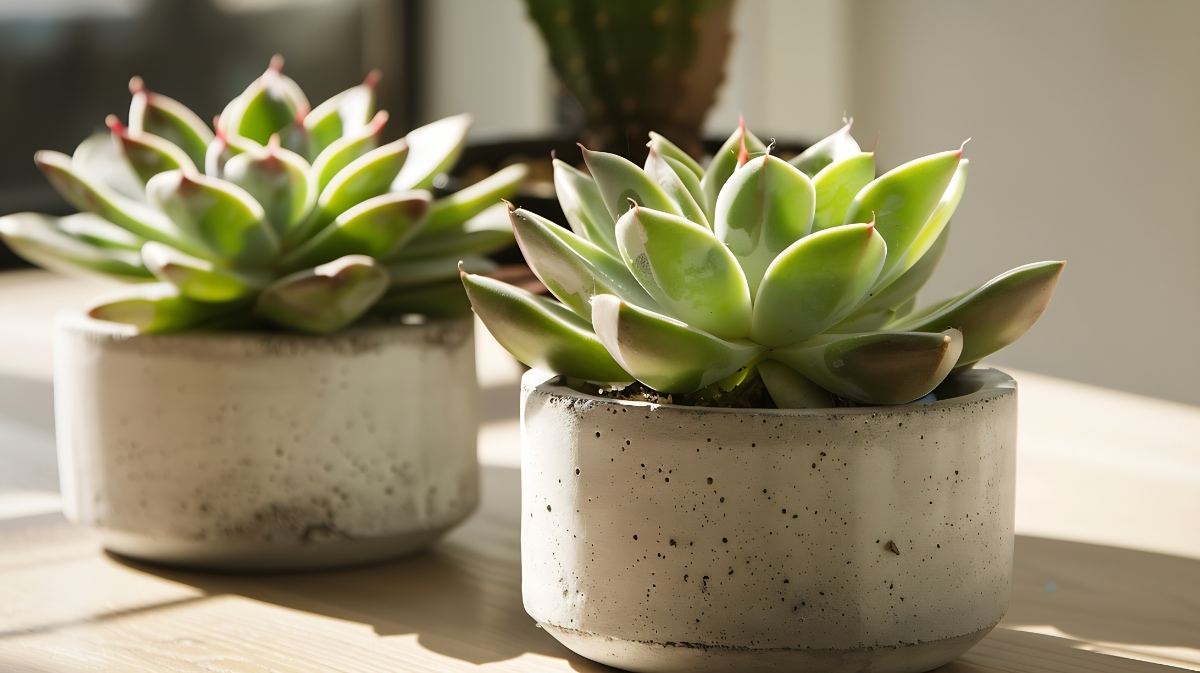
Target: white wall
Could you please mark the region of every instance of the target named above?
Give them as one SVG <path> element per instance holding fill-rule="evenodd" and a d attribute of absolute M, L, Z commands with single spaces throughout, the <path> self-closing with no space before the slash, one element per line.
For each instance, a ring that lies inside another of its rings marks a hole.
<path fill-rule="evenodd" d="M 852 97 L 858 137 L 868 143 L 878 130 L 880 163 L 887 168 L 919 155 L 955 147 L 968 136 L 972 168 L 966 195 L 955 218 L 950 248 L 927 298 L 958 292 L 1014 265 L 1045 259 L 1066 259 L 1068 263 L 1053 302 L 1027 337 L 993 357 L 994 362 L 1200 405 L 1200 207 L 1200 18 L 1200 2 L 1186 0 L 1125 1 L 1083 0 L 976 2 L 909 0 L 905 2 L 858 1 L 852 7 Z"/>
<path fill-rule="evenodd" d="M 554 79 L 543 45 L 535 27 L 527 18 L 522 0 L 434 0 L 424 4 L 424 62 L 418 65 L 425 83 L 422 90 L 425 122 L 468 110 L 475 117 L 471 138 L 482 140 L 508 136 L 531 136 L 545 133 L 554 128 Z"/>
<path fill-rule="evenodd" d="M 1007 0 L 1003 2 L 962 2 L 955 0 L 742 0 L 735 16 L 736 37 L 725 87 L 706 127 L 715 135 L 727 135 L 740 112 L 762 137 L 814 139 L 836 128 L 843 113 L 856 117 L 855 134 L 866 147 L 878 138 L 878 161 L 885 169 L 921 155 L 957 146 L 967 137 L 973 173 L 954 226 L 949 252 L 925 299 L 956 293 L 1023 262 L 1066 258 L 1068 267 L 1046 315 L 1024 339 L 993 357 L 993 362 L 1200 405 L 1200 261 L 1200 209 L 1194 203 L 1200 187 L 1200 6 L 1196 0 Z M 552 81 L 541 46 L 519 0 L 439 0 L 431 2 L 428 94 L 434 116 L 466 109 L 476 113 L 478 136 L 539 134 L 553 128 Z"/>

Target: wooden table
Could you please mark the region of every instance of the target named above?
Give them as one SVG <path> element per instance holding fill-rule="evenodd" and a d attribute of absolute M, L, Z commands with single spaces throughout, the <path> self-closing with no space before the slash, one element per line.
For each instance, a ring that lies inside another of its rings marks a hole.
<path fill-rule="evenodd" d="M 528 671 L 612 671 L 573 655 L 535 625 L 521 607 L 515 370 L 490 341 L 481 344 L 484 417 L 479 450 L 484 463 L 483 502 L 477 514 L 426 554 L 359 570 L 268 576 L 215 575 L 163 569 L 124 561 L 103 553 L 90 533 L 64 523 L 52 492 L 3 490 L 4 479 L 20 462 L 22 446 L 49 443 L 49 390 L 35 359 L 21 359 L 19 377 L 4 379 L 4 317 L 0 308 L 0 670 L 40 673 L 111 671 L 261 672 Z M 1018 479 L 1016 565 L 1011 609 L 999 628 L 943 672 L 1096 672 L 1200 670 L 1200 409 L 1019 372 L 1021 421 Z"/>

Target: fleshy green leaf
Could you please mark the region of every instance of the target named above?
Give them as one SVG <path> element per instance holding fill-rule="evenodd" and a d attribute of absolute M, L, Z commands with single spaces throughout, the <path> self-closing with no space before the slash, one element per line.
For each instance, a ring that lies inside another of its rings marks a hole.
<path fill-rule="evenodd" d="M 363 83 L 339 93 L 317 106 L 304 118 L 303 125 L 308 132 L 310 144 L 309 151 L 311 156 L 318 155 L 338 138 L 357 131 L 367 125 L 374 114 L 375 102 L 375 89 L 380 77 L 379 70 L 372 70 L 367 76 Z"/>
<path fill-rule="evenodd" d="M 831 164 L 822 169 L 812 180 L 816 195 L 816 207 L 813 222 L 812 231 L 819 231 L 843 224 L 849 207 L 856 195 L 875 178 L 874 154 L 870 153 L 860 153 Z"/>
<path fill-rule="evenodd" d="M 268 285 L 259 295 L 253 312 L 278 325 L 310 333 L 328 333 L 341 329 L 361 317 L 386 292 L 389 282 L 386 271 L 368 256 L 350 255 L 310 269 L 285 276 Z"/>
<path fill-rule="evenodd" d="M 498 342 L 519 360 L 529 366 L 545 368 L 558 374 L 603 383 L 630 383 L 634 380 L 610 355 L 586 321 L 560 304 L 491 278 L 464 273 L 462 279 L 474 311 Z"/>
<path fill-rule="evenodd" d="M 386 264 L 385 268 L 388 272 L 390 280 L 389 295 L 398 290 L 415 288 L 447 282 L 453 282 L 455 287 L 461 292 L 459 280 L 460 272 L 476 274 L 491 272 L 497 268 L 497 264 L 484 257 L 473 255 L 462 257 L 455 255 L 446 257 L 408 260 L 403 262 Z"/>
<path fill-rule="evenodd" d="M 426 190 L 385 194 L 366 200 L 341 214 L 331 223 L 306 242 L 280 259 L 278 266 L 286 272 L 307 268 L 347 255 L 364 255 L 381 259 L 416 234 L 423 223 L 429 207 L 431 196 Z"/>
<path fill-rule="evenodd" d="M 432 204 L 424 232 L 436 233 L 460 224 L 490 207 L 497 205 L 501 200 L 512 196 L 528 174 L 528 167 L 523 164 L 515 164 L 504 168 L 492 175 L 445 197 L 435 200 Z"/>
<path fill-rule="evenodd" d="M 622 257 L 639 284 L 672 316 L 694 327 L 724 339 L 745 338 L 750 332 L 751 298 L 745 277 L 735 257 L 707 227 L 677 216 L 635 206 L 617 222 L 616 229 Z"/>
<path fill-rule="evenodd" d="M 229 159 L 222 172 L 223 178 L 242 188 L 263 206 L 267 219 L 275 233 L 281 237 L 293 230 L 310 211 L 316 197 L 316 193 L 310 190 L 307 175 L 309 165 L 302 157 L 281 147 L 273 139 L 266 148 L 241 153 Z"/>
<path fill-rule="evenodd" d="M 105 121 L 112 133 L 113 139 L 143 184 L 156 174 L 172 170 L 182 170 L 195 171 L 196 167 L 185 152 L 166 140 L 147 133 L 132 134 L 115 116 L 110 115 Z"/>
<path fill-rule="evenodd" d="M 91 177 L 76 170 L 69 157 L 58 152 L 40 151 L 35 156 L 35 162 L 55 189 L 73 206 L 81 211 L 95 214 L 145 239 L 165 242 L 195 252 L 199 247 L 186 241 L 176 225 L 164 215 L 136 201 L 126 198 Z"/>
<path fill-rule="evenodd" d="M 513 245 L 514 239 L 507 206 L 501 203 L 483 211 L 460 225 L 449 227 L 437 234 L 427 234 L 421 233 L 386 257 L 390 261 L 456 255 L 486 255 Z"/>
<path fill-rule="evenodd" d="M 920 260 L 899 278 L 881 290 L 877 289 L 878 281 L 865 300 L 851 315 L 850 319 L 860 315 L 891 311 L 912 300 L 932 276 L 945 252 L 949 237 L 950 227 L 943 227 L 942 232 Z"/>
<path fill-rule="evenodd" d="M 954 329 L 944 333 L 904 332 L 877 332 L 848 335 L 823 335 L 802 343 L 772 350 L 768 356 L 782 362 L 825 389 L 847 399 L 866 404 L 901 404 L 913 401 L 929 393 L 949 374 L 961 352 L 963 344 L 962 335 Z"/>
<path fill-rule="evenodd" d="M 140 77 L 134 77 L 129 84 L 132 99 L 129 116 L 129 127 L 132 134 L 146 133 L 163 139 L 182 150 L 196 167 L 203 165 L 207 146 L 214 139 L 214 134 L 197 115 L 184 105 L 166 96 L 149 91 Z"/>
<path fill-rule="evenodd" d="M 755 340 L 770 347 L 797 342 L 821 333 L 847 316 L 868 292 L 879 272 L 886 254 L 886 244 L 871 225 L 855 224 L 837 227 L 810 235 L 796 242 L 770 264 L 755 298 L 751 336 Z"/>
<path fill-rule="evenodd" d="M 431 318 L 447 318 L 470 314 L 471 306 L 461 282 L 457 278 L 441 283 L 389 290 L 372 308 L 373 313 L 392 315 L 416 314 Z"/>
<path fill-rule="evenodd" d="M 275 256 L 279 249 L 278 239 L 266 221 L 266 211 L 246 191 L 232 183 L 198 174 L 189 174 L 179 171 L 170 171 L 154 176 L 147 185 L 148 199 L 194 240 L 202 242 L 214 256 L 233 265 L 253 265 L 265 263 Z"/>
<path fill-rule="evenodd" d="M 676 206 L 683 217 L 710 230 L 712 226 L 692 192 L 666 157 L 660 157 L 651 147 L 646 163 L 645 173 L 656 183 Z M 700 188 L 698 180 L 683 166 L 683 174 L 690 178 L 696 189 Z"/>
<path fill-rule="evenodd" d="M 923 311 L 889 325 L 889 329 L 920 331 L 937 331 L 955 328 L 962 332 L 964 340 L 959 367 L 969 366 L 1018 339 L 1034 324 L 1049 302 L 1065 263 L 1058 261 L 1048 261 L 1018 267 L 998 276 L 972 291 L 930 313 Z"/>
<path fill-rule="evenodd" d="M 329 222 L 351 207 L 368 199 L 387 193 L 392 182 L 405 164 L 410 151 L 405 141 L 401 139 L 381 146 L 357 158 L 337 173 L 320 193 L 314 215 L 322 223 Z"/>
<path fill-rule="evenodd" d="M 669 158 L 683 167 L 695 177 L 697 182 L 704 177 L 704 170 L 697 161 L 676 145 L 666 138 L 656 132 L 650 131 L 647 146 L 650 150 L 662 157 Z"/>
<path fill-rule="evenodd" d="M 878 283 L 881 288 L 909 269 L 919 256 L 914 257 L 910 250 L 921 236 L 922 231 L 937 207 L 956 172 L 962 153 L 961 149 L 932 155 L 906 163 L 886 173 L 863 188 L 851 203 L 845 219 L 846 224 L 874 221 L 877 230 L 887 243 L 887 257 Z M 934 242 L 936 236 L 927 240 L 926 249 Z"/>
<path fill-rule="evenodd" d="M 391 189 L 397 191 L 416 189 L 430 189 L 437 177 L 452 167 L 461 153 L 472 119 L 467 113 L 441 119 L 411 131 L 404 137 L 410 149 L 408 160 L 393 182 Z"/>
<path fill-rule="evenodd" d="M 744 128 L 744 124 L 739 124 L 739 128 L 729 137 L 713 157 L 709 164 L 701 181 L 701 185 L 704 196 L 703 206 L 706 213 L 715 214 L 719 194 L 727 181 L 739 167 L 739 157 L 743 147 L 749 159 L 765 153 L 767 147 L 755 136 Z M 715 215 L 712 219 L 715 225 Z"/>
<path fill-rule="evenodd" d="M 611 218 L 615 221 L 629 209 L 631 200 L 641 206 L 677 215 L 683 214 L 679 208 L 649 176 L 629 160 L 614 154 L 587 150 L 581 146 L 584 159 Z"/>
<path fill-rule="evenodd" d="M 220 116 L 220 124 L 228 133 L 238 135 L 265 145 L 270 137 L 307 115 L 311 107 L 302 91 L 293 80 L 282 74 L 282 58 L 275 56 L 264 74 L 252 82 L 245 91 L 230 103 Z"/>
<path fill-rule="evenodd" d="M 592 300 L 592 321 L 596 335 L 619 365 L 641 382 L 662 393 L 690 393 L 731 375 L 762 351 L 762 346 L 746 341 L 727 341 L 698 330 L 671 318 L 629 304 L 612 295 L 595 295 Z"/>
<path fill-rule="evenodd" d="M 319 195 L 337 174 L 356 160 L 379 146 L 379 136 L 388 118 L 387 111 L 379 111 L 370 123 L 352 134 L 339 138 L 318 155 L 313 162 L 309 177 L 316 185 L 310 185 Z M 411 145 L 408 154 L 411 156 Z"/>
<path fill-rule="evenodd" d="M 217 135 L 207 148 L 204 160 L 204 173 L 210 177 L 223 178 L 225 166 L 235 156 L 246 153 L 260 154 L 265 147 L 251 140 L 234 135 L 229 135 L 223 130 L 219 129 Z"/>
<path fill-rule="evenodd" d="M 790 160 L 791 164 L 812 178 L 829 165 L 849 158 L 861 153 L 860 147 L 850 134 L 853 121 L 849 119 L 841 129 L 811 146 L 799 155 Z"/>
<path fill-rule="evenodd" d="M 714 231 L 717 237 L 726 244 L 742 266 L 752 295 L 756 293 L 768 265 L 784 250 L 809 233 L 812 224 L 816 197 L 812 183 L 808 177 L 781 159 L 767 155 L 749 161 L 728 179 L 717 200 L 714 215 Z"/>
<path fill-rule="evenodd" d="M 72 226 L 63 222 L 86 218 L 87 222 L 100 219 L 90 214 L 79 214 L 60 219 L 46 215 L 26 212 L 0 217 L 0 240 L 21 257 L 42 267 L 69 275 L 77 275 L 80 270 L 104 274 L 126 281 L 141 281 L 152 277 L 144 267 L 137 252 L 120 247 L 102 247 L 80 239 L 65 232 Z"/>
<path fill-rule="evenodd" d="M 959 163 L 954 175 L 934 210 L 903 256 L 898 259 L 890 274 L 886 276 L 882 275 L 876 282 L 876 289 L 885 290 L 914 267 L 918 265 L 932 247 L 936 244 L 948 223 L 963 195 L 965 188 L 969 163 L 968 159 L 962 159 Z"/>
<path fill-rule="evenodd" d="M 91 318 L 132 325 L 142 333 L 176 332 L 201 327 L 207 323 L 245 309 L 239 303 L 207 303 L 194 301 L 183 296 L 177 287 L 168 283 L 147 283 L 138 285 L 102 298 L 86 312 Z"/>
<path fill-rule="evenodd" d="M 137 176 L 129 162 L 114 142 L 110 133 L 96 132 L 80 143 L 71 157 L 70 164 L 75 172 L 107 186 L 120 195 L 139 203 L 145 203 L 144 183 Z"/>
<path fill-rule="evenodd" d="M 834 398 L 829 392 L 781 362 L 769 360 L 764 360 L 757 365 L 757 369 L 777 408 L 829 408 L 834 406 Z"/>
<path fill-rule="evenodd" d="M 91 213 L 78 213 L 57 219 L 54 225 L 57 229 L 74 238 L 94 246 L 105 248 L 113 248 L 138 252 L 146 240 Z"/>
<path fill-rule="evenodd" d="M 228 302 L 248 297 L 266 284 L 267 277 L 263 274 L 256 276 L 219 267 L 209 261 L 187 255 L 161 243 L 147 242 L 140 253 L 145 266 L 158 279 L 176 286 L 184 297 L 197 301 L 213 303 Z"/>
<path fill-rule="evenodd" d="M 553 159 L 555 193 L 573 232 L 615 256 L 619 255 L 615 235 L 615 219 L 610 215 L 598 188 L 591 176 L 558 159 Z"/>
<path fill-rule="evenodd" d="M 587 320 L 591 313 L 590 297 L 599 293 L 609 293 L 645 305 L 655 305 L 653 301 L 621 261 L 579 236 L 529 211 L 518 209 L 510 213 L 513 232 L 531 269 L 548 289 L 566 306 Z"/>

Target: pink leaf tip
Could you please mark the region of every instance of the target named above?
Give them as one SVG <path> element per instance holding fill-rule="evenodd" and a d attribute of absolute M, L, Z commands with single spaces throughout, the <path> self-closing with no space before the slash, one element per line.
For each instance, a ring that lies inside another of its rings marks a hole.
<path fill-rule="evenodd" d="M 119 136 L 124 137 L 128 136 L 128 129 L 120 120 L 116 115 L 111 114 L 105 117 L 105 124 L 111 131 Z"/>
<path fill-rule="evenodd" d="M 372 90 L 377 86 L 382 77 L 382 73 L 380 69 L 376 68 L 368 72 L 363 82 L 363 85 Z"/>

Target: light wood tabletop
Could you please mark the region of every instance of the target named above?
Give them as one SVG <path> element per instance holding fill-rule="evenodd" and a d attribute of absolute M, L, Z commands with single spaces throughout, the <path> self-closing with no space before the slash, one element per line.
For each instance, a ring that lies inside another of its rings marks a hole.
<path fill-rule="evenodd" d="M 613 671 L 579 658 L 537 627 L 520 604 L 519 487 L 516 368 L 484 333 L 479 348 L 484 422 L 480 431 L 480 456 L 484 464 L 483 501 L 477 513 L 429 551 L 409 558 L 355 570 L 281 575 L 218 575 L 158 568 L 107 556 L 89 532 L 65 523 L 45 479 L 46 467 L 26 450 L 52 451 L 50 395 L 36 352 L 42 340 L 8 324 L 36 353 L 8 370 L 0 356 L 0 670 L 39 673 L 110 671 L 250 672 L 501 671 Z M 1018 372 L 1020 404 L 1016 562 L 1011 607 L 1003 623 L 970 652 L 940 670 L 944 673 L 1023 672 L 1092 672 L 1200 670 L 1200 409 Z M 28 475 L 33 487 L 14 489 L 16 470 Z M 5 352 L 5 314 L 0 300 L 0 353 Z M 32 318 L 28 329 L 45 328 Z"/>

